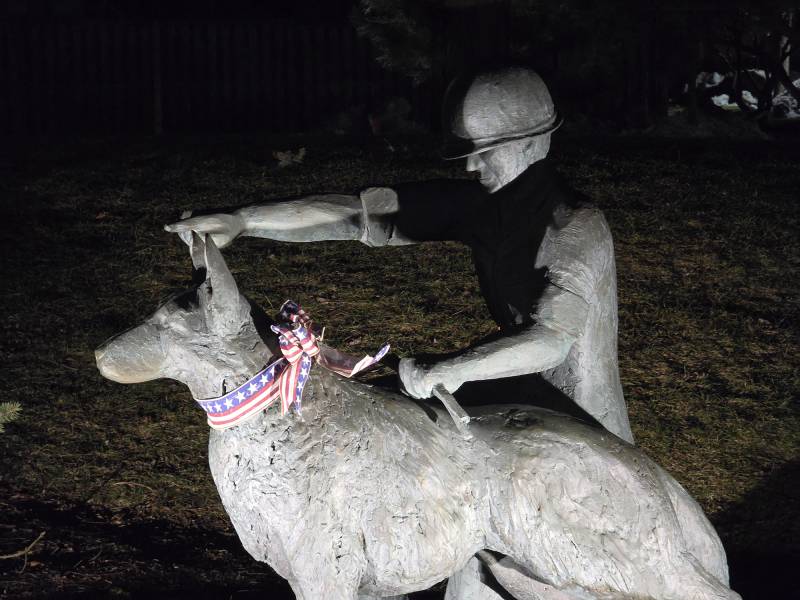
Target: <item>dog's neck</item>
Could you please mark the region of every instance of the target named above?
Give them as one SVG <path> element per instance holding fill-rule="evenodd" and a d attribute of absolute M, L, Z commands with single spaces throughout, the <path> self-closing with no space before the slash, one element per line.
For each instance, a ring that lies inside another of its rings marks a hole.
<path fill-rule="evenodd" d="M 172 357 L 172 368 L 179 374 L 175 378 L 183 382 L 189 389 L 193 397 L 197 399 L 217 398 L 236 388 L 251 378 L 273 360 L 273 353 L 252 325 L 244 325 L 235 340 L 198 339 L 193 349 L 192 356 L 179 354 Z"/>

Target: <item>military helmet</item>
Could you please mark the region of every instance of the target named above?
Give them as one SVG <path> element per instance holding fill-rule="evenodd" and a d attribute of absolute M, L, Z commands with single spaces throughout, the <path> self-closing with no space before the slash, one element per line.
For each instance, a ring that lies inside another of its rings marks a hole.
<path fill-rule="evenodd" d="M 443 105 L 443 123 L 445 134 L 442 156 L 447 159 L 455 159 L 483 152 L 513 141 L 542 135 L 555 131 L 562 123 L 546 85 L 538 74 L 529 68 L 519 67 L 505 67 L 455 79 L 448 87 Z"/>

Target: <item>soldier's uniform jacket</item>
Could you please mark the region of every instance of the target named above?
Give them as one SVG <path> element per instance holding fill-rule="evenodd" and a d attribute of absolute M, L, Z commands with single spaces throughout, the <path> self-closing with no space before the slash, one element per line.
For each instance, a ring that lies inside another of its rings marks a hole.
<path fill-rule="evenodd" d="M 476 381 L 462 387 L 457 396 L 464 403 L 526 400 L 568 412 L 585 414 L 571 406 L 569 398 L 606 428 L 628 440 L 631 436 L 617 366 L 617 324 L 616 277 L 612 237 L 603 214 L 561 180 L 547 158 L 535 163 L 511 183 L 490 195 L 478 182 L 467 180 L 438 180 L 398 185 L 391 189 L 375 188 L 363 192 L 364 222 L 362 242 L 372 246 L 398 245 L 435 240 L 457 240 L 471 249 L 483 297 L 502 334 L 508 335 L 539 323 L 577 337 L 562 365 L 537 374 L 491 381 Z M 587 315 L 563 305 L 552 306 L 545 291 L 553 285 L 574 295 L 565 295 L 577 303 L 586 302 L 589 316 L 576 320 L 575 314 Z"/>

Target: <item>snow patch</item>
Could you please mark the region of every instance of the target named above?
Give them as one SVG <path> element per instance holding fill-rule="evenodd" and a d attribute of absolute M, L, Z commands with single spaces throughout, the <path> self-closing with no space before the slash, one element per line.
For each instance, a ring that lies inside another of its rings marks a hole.
<path fill-rule="evenodd" d="M 757 108 L 758 104 L 757 100 L 751 92 L 747 90 L 742 90 L 742 100 L 753 108 Z"/>
<path fill-rule="evenodd" d="M 724 108 L 730 105 L 729 96 L 728 94 L 720 94 L 722 95 L 713 96 L 711 99 L 714 104 L 719 107 Z"/>
<path fill-rule="evenodd" d="M 706 89 L 720 85 L 725 79 L 725 75 L 715 72 L 707 73 L 709 72 L 700 72 L 696 78 L 696 87 L 700 87 Z"/>
<path fill-rule="evenodd" d="M 784 90 L 773 98 L 772 116 L 783 119 L 800 119 L 800 104 L 788 91 Z M 708 89 L 720 87 L 724 82 L 733 80 L 733 73 L 722 74 L 717 72 L 699 72 L 696 78 L 696 86 L 700 89 Z M 739 107 L 732 99 L 730 93 L 721 93 L 711 97 L 711 102 L 716 106 L 727 111 L 740 111 Z M 758 100 L 750 90 L 742 90 L 742 100 L 747 107 L 754 110 L 758 108 Z M 766 72 L 762 69 L 748 69 L 749 74 L 766 80 Z M 793 81 L 795 87 L 800 88 L 800 78 Z M 688 91 L 688 87 L 683 91 Z"/>
<path fill-rule="evenodd" d="M 741 110 L 738 104 L 730 99 L 729 94 L 722 94 L 711 97 L 711 101 L 718 107 L 728 111 L 739 111 Z M 757 108 L 757 101 L 749 91 L 743 89 L 742 96 L 743 101 L 750 107 L 754 109 Z"/>

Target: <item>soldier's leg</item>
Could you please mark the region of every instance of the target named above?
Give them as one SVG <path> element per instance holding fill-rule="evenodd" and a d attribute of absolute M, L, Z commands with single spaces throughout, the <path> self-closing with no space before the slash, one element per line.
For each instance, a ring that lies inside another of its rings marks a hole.
<path fill-rule="evenodd" d="M 483 565 L 477 557 L 472 557 L 462 569 L 449 578 L 447 585 L 445 600 L 508 600 L 509 595 L 501 595 L 491 587 Z"/>
<path fill-rule="evenodd" d="M 497 557 L 483 550 L 449 580 L 445 600 L 578 600 L 578 596 L 559 590 L 536 579 L 528 574 L 508 557 Z"/>
<path fill-rule="evenodd" d="M 584 595 L 578 596 L 562 591 L 535 578 L 508 556 L 498 556 L 485 550 L 478 553 L 477 555 L 499 584 L 509 596 L 517 600 L 576 600 Z"/>

